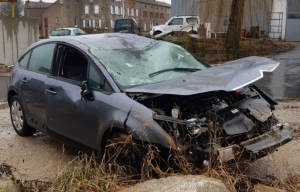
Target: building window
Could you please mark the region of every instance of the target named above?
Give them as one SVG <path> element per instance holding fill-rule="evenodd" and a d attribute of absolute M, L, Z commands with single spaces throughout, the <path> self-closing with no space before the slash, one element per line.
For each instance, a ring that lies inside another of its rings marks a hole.
<path fill-rule="evenodd" d="M 114 28 L 114 20 L 111 19 L 111 28 Z"/>
<path fill-rule="evenodd" d="M 96 28 L 101 28 L 101 21 L 102 20 L 98 19 L 96 21 L 95 19 L 95 24 Z"/>
<path fill-rule="evenodd" d="M 89 6 L 87 5 L 85 5 L 85 14 L 89 14 Z"/>
<path fill-rule="evenodd" d="M 60 23 L 59 22 L 59 18 L 57 16 L 56 18 L 56 24 Z"/>
<path fill-rule="evenodd" d="M 95 14 L 99 14 L 99 5 L 95 5 L 94 10 L 95 8 L 94 12 L 95 10 Z"/>
<path fill-rule="evenodd" d="M 83 26 L 87 28 L 90 27 L 91 27 L 91 20 L 83 20 Z"/>
<path fill-rule="evenodd" d="M 120 7 L 120 15 L 123 15 L 123 7 Z"/>
<path fill-rule="evenodd" d="M 91 0 L 90 0 L 91 3 L 95 1 Z"/>
<path fill-rule="evenodd" d="M 156 18 L 159 18 L 159 13 L 156 13 Z"/>
<path fill-rule="evenodd" d="M 117 6 L 115 6 L 115 14 L 118 15 L 119 15 L 119 7 Z"/>
<path fill-rule="evenodd" d="M 78 24 L 77 17 L 75 17 L 75 26 L 76 28 Z"/>
<path fill-rule="evenodd" d="M 144 31 L 147 31 L 147 23 L 144 23 Z"/>
<path fill-rule="evenodd" d="M 111 14 L 114 14 L 114 6 L 111 5 Z"/>
<path fill-rule="evenodd" d="M 92 27 L 95 28 L 96 27 L 95 20 L 92 20 Z"/>
<path fill-rule="evenodd" d="M 139 12 L 137 8 L 136 10 L 136 14 L 137 18 L 139 16 Z"/>
<path fill-rule="evenodd" d="M 127 8 L 127 16 L 130 16 L 130 10 L 131 9 Z"/>
<path fill-rule="evenodd" d="M 160 13 L 160 19 L 164 19 L 164 14 L 162 13 Z"/>
<path fill-rule="evenodd" d="M 44 26 L 47 27 L 48 27 L 48 19 L 46 17 L 44 20 Z"/>
<path fill-rule="evenodd" d="M 153 16 L 153 12 L 150 12 L 150 18 L 151 18 L 155 17 Z"/>
<path fill-rule="evenodd" d="M 143 11 L 143 17 L 148 17 L 148 12 L 147 11 Z"/>
<path fill-rule="evenodd" d="M 132 7 L 131 12 L 131 16 L 134 16 L 134 9 Z"/>

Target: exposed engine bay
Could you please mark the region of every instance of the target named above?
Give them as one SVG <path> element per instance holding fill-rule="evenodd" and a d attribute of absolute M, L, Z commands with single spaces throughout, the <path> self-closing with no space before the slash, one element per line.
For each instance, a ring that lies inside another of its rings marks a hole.
<path fill-rule="evenodd" d="M 153 118 L 164 130 L 170 134 L 176 143 L 179 149 L 185 150 L 190 156 L 193 159 L 204 161 L 210 158 L 211 154 L 215 154 L 220 161 L 223 162 L 242 156 L 246 152 L 254 157 L 263 156 L 276 148 L 292 139 L 287 130 L 288 124 L 279 124 L 272 112 L 277 104 L 275 100 L 266 93 L 262 91 L 254 85 L 249 85 L 237 90 L 229 92 L 223 91 L 216 91 L 186 96 L 174 95 L 164 95 L 137 93 L 129 93 L 130 96 L 153 111 Z"/>

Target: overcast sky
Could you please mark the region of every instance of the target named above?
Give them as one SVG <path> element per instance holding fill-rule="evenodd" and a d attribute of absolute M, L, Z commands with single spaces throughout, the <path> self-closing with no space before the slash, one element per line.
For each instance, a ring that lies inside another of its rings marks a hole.
<path fill-rule="evenodd" d="M 171 0 L 157 0 L 160 1 L 165 2 L 171 4 Z M 54 2 L 57 0 L 42 0 L 45 2 Z M 40 1 L 38 0 L 30 0 L 33 1 Z"/>

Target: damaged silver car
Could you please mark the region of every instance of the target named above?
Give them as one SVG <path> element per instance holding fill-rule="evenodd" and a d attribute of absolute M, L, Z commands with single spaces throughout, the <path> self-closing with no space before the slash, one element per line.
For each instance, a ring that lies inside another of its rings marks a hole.
<path fill-rule="evenodd" d="M 277 102 L 269 95 L 261 90 L 252 83 L 263 77 L 263 72 L 271 72 L 280 64 L 270 59 L 259 57 L 250 57 L 226 63 L 216 67 L 211 67 L 179 46 L 174 44 L 129 34 L 100 34 L 86 36 L 61 38 L 57 39 L 40 41 L 29 47 L 16 63 L 12 74 L 8 97 L 8 101 L 10 106 L 12 123 L 17 133 L 23 136 L 29 135 L 38 130 L 82 150 L 95 152 L 97 158 L 101 159 L 109 143 L 116 143 L 130 135 L 133 139 L 130 143 L 147 143 L 157 146 L 161 149 L 183 150 L 192 161 L 207 162 L 213 155 L 216 161 L 225 162 L 234 159 L 244 157 L 255 159 L 265 155 L 292 139 L 288 131 L 287 124 L 279 124 L 272 112 Z M 136 163 L 140 160 L 142 152 L 133 147 L 129 154 L 128 149 L 122 153 L 127 162 Z"/>

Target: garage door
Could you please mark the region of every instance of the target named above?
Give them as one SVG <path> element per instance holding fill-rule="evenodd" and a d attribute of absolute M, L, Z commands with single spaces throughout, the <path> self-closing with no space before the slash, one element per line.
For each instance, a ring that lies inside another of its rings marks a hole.
<path fill-rule="evenodd" d="M 300 41 L 300 12 L 295 12 L 291 13 L 291 11 L 288 15 L 286 26 L 286 40 L 289 41 Z"/>
<path fill-rule="evenodd" d="M 288 0 L 288 11 L 287 15 L 286 32 L 286 40 L 289 41 L 300 41 L 300 1 L 298 0 Z"/>

